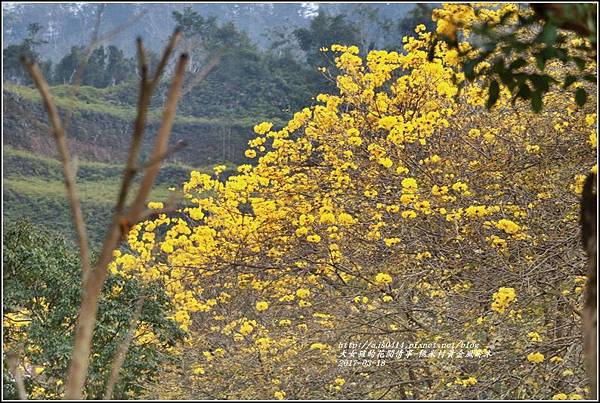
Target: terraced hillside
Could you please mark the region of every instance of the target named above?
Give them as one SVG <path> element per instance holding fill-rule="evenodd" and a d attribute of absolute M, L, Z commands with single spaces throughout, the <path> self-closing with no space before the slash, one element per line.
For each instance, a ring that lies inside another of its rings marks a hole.
<path fill-rule="evenodd" d="M 39 95 L 34 88 L 6 84 L 3 93 L 3 152 L 4 218 L 9 220 L 24 217 L 71 237 L 73 232 L 60 164 L 57 159 L 56 149 Z M 71 86 L 52 86 L 53 96 L 67 126 L 70 148 L 78 160 L 77 179 L 86 221 L 90 227 L 90 239 L 97 244 L 101 239 L 116 199 L 130 138 L 131 128 L 136 112 L 134 106 L 119 100 L 126 88 L 99 89 L 91 87 L 81 87 L 75 99 L 71 97 Z M 247 160 L 242 154 L 256 122 L 247 117 L 234 120 L 186 116 L 180 113 L 174 126 L 171 144 L 183 139 L 189 145 L 172 156 L 164 164 L 151 197 L 154 201 L 168 198 L 170 186 L 177 187 L 189 177 L 189 172 L 194 169 L 203 170 L 222 163 L 230 166 Z M 141 152 L 142 160 L 146 157 L 154 140 L 161 114 L 160 102 L 156 99 L 149 115 L 148 124 Z"/>
<path fill-rule="evenodd" d="M 120 88 L 100 89 L 90 87 L 81 87 L 75 100 L 70 94 L 71 86 L 55 86 L 52 90 L 55 101 L 67 123 L 71 149 L 83 160 L 117 163 L 125 160 L 132 126 L 136 111 L 134 106 L 126 103 L 120 103 L 114 93 L 124 90 Z M 187 147 L 173 156 L 169 161 L 199 166 L 221 163 L 230 161 L 239 163 L 246 160 L 242 153 L 252 135 L 252 126 L 260 121 L 261 117 L 232 119 L 222 117 L 212 118 L 189 116 L 179 113 L 173 128 L 172 143 L 183 140 L 189 143 Z M 40 155 L 55 157 L 55 148 L 50 134 L 46 116 L 40 101 L 39 94 L 32 87 L 5 85 L 3 96 L 4 105 L 3 116 L 4 144 Z M 142 148 L 142 156 L 149 151 L 159 124 L 162 108 L 156 107 L 150 110 L 147 129 Z"/>
<path fill-rule="evenodd" d="M 24 217 L 45 227 L 70 236 L 73 234 L 69 208 L 62 177 L 62 167 L 58 161 L 50 158 L 38 156 L 26 151 L 18 150 L 10 146 L 5 146 L 3 150 L 4 172 L 3 179 L 4 219 L 9 221 Z M 123 165 L 94 162 L 78 162 L 77 181 L 82 201 L 84 216 L 89 229 L 90 239 L 96 245 L 102 240 L 106 226 L 110 220 L 112 209 L 117 198 Z M 180 184 L 188 178 L 190 172 L 194 167 L 182 164 L 168 163 L 162 167 L 150 197 L 151 200 L 162 201 L 168 199 L 171 193 L 169 187 L 180 188 Z"/>

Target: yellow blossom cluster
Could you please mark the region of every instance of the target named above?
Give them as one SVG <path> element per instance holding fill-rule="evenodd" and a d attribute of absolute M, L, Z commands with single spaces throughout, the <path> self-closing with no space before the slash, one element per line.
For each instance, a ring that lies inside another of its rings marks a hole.
<path fill-rule="evenodd" d="M 493 294 L 492 310 L 500 313 L 504 313 L 509 304 L 513 302 L 516 298 L 516 293 L 513 287 L 500 287 L 497 292 Z"/>

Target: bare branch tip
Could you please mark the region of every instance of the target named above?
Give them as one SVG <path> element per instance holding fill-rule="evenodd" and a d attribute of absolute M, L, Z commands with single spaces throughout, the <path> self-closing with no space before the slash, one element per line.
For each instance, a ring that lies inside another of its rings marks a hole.
<path fill-rule="evenodd" d="M 19 59 L 20 59 L 21 63 L 27 66 L 32 66 L 33 64 L 32 60 L 25 55 L 21 55 Z"/>

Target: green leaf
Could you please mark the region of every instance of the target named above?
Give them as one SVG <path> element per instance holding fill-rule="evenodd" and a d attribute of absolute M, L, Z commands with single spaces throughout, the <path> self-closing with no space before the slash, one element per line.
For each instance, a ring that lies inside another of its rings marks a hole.
<path fill-rule="evenodd" d="M 586 64 L 585 60 L 579 57 L 573 57 L 572 59 L 580 70 L 582 70 L 584 69 Z"/>
<path fill-rule="evenodd" d="M 578 106 L 583 106 L 585 103 L 587 99 L 587 95 L 586 91 L 582 88 L 578 88 L 575 93 L 575 100 Z"/>
<path fill-rule="evenodd" d="M 463 70 L 467 79 L 472 80 L 476 77 L 475 76 L 474 68 L 477 63 L 477 60 L 470 60 L 466 62 L 465 62 Z"/>
<path fill-rule="evenodd" d="M 540 71 L 543 71 L 545 69 L 546 59 L 545 55 L 541 52 L 535 55 L 536 62 L 536 65 Z"/>
<path fill-rule="evenodd" d="M 536 42 L 540 43 L 544 43 L 549 46 L 553 45 L 557 37 L 558 32 L 556 27 L 554 24 L 547 22 L 544 26 L 542 30 L 536 39 Z"/>
<path fill-rule="evenodd" d="M 541 93 L 538 91 L 536 91 L 531 94 L 531 103 L 532 109 L 535 113 L 539 113 L 542 110 L 543 104 Z"/>
<path fill-rule="evenodd" d="M 492 70 L 493 72 L 499 74 L 500 76 L 505 69 L 504 59 L 500 57 L 496 57 L 498 58 L 495 58 L 493 63 Z"/>
<path fill-rule="evenodd" d="M 498 82 L 494 80 L 490 83 L 488 91 L 488 98 L 486 106 L 489 109 L 494 106 L 497 101 L 499 97 L 499 90 L 500 90 Z"/>
<path fill-rule="evenodd" d="M 567 75 L 564 80 L 563 87 L 565 89 L 566 89 L 574 83 L 577 79 L 577 77 L 572 75 Z"/>
<path fill-rule="evenodd" d="M 527 83 L 523 83 L 519 88 L 517 95 L 521 98 L 525 100 L 528 100 L 531 96 L 532 92 Z"/>
<path fill-rule="evenodd" d="M 505 70 L 505 71 L 499 74 L 501 80 L 504 85 L 508 87 L 511 91 L 517 84 L 509 70 Z"/>
<path fill-rule="evenodd" d="M 540 90 L 543 94 L 549 90 L 550 78 L 548 75 L 543 75 L 533 74 L 531 75 L 530 75 L 529 79 L 532 83 L 536 89 Z"/>
<path fill-rule="evenodd" d="M 527 64 L 526 60 L 522 58 L 518 58 L 509 65 L 509 69 L 512 70 L 518 69 L 526 65 Z"/>

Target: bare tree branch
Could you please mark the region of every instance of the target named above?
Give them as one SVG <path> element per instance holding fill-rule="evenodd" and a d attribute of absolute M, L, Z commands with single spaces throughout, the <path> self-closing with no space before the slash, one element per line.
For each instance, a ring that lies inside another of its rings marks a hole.
<path fill-rule="evenodd" d="M 91 269 L 88 239 L 87 232 L 79 198 L 76 188 L 75 175 L 70 154 L 67 143 L 64 128 L 61 121 L 59 113 L 52 99 L 47 81 L 46 81 L 37 64 L 25 58 L 21 59 L 32 78 L 37 88 L 40 93 L 52 126 L 55 139 L 62 163 L 66 187 L 71 211 L 74 223 L 81 256 L 82 272 L 82 283 L 85 283 Z"/>
<path fill-rule="evenodd" d="M 140 71 L 141 79 L 141 89 L 145 88 L 147 80 L 148 70 L 148 65 L 146 53 L 143 44 L 141 37 L 138 37 L 136 41 L 138 59 L 138 63 Z"/>
<path fill-rule="evenodd" d="M 177 102 L 180 95 L 180 91 L 187 62 L 187 55 L 185 54 L 180 57 L 178 65 L 177 65 L 173 82 L 169 91 L 161 124 L 153 151 L 150 157 L 150 161 L 157 160 L 167 151 L 167 147 L 175 117 Z M 128 222 L 135 223 L 139 218 L 140 213 L 146 204 L 146 200 L 160 168 L 160 164 L 155 164 L 148 167 L 142 180 L 140 188 L 131 208 L 128 214 Z"/>
<path fill-rule="evenodd" d="M 138 111 L 136 119 L 126 166 L 122 181 L 120 192 L 113 221 L 119 221 L 122 216 L 123 211 L 129 189 L 136 172 L 136 166 L 139 155 L 143 134 L 147 120 L 147 114 L 151 99 L 152 94 L 155 88 L 159 78 L 162 74 L 167 62 L 171 55 L 175 47 L 180 36 L 180 34 L 177 30 L 172 36 L 168 44 L 163 53 L 162 59 L 155 72 L 154 77 L 151 81 L 148 81 L 148 65 L 142 40 L 139 37 L 137 41 L 138 55 L 138 59 L 141 70 L 141 77 L 140 92 L 138 102 Z"/>
<path fill-rule="evenodd" d="M 135 305 L 135 310 L 125 337 L 118 347 L 113 360 L 113 364 L 107 385 L 104 397 L 104 400 L 108 400 L 112 399 L 114 388 L 119 378 L 119 374 L 125 360 L 127 352 L 135 333 L 142 311 L 143 306 L 145 299 L 145 295 L 142 295 L 137 301 Z"/>
<path fill-rule="evenodd" d="M 84 285 L 84 291 L 77 324 L 73 352 L 66 384 L 66 392 L 65 397 L 69 399 L 81 399 L 87 375 L 92 338 L 101 291 L 108 273 L 108 266 L 112 259 L 112 254 L 121 239 L 123 226 L 121 225 L 122 217 L 115 211 L 112 223 L 106 237 L 95 269 L 89 279 Z M 158 133 L 155 147 L 152 153 L 153 157 L 162 155 L 165 151 L 170 136 L 188 56 L 182 55 L 177 65 L 169 93 L 161 126 Z M 147 198 L 161 164 L 157 164 L 147 170 L 128 216 L 127 223 L 135 223 L 145 205 Z"/>
<path fill-rule="evenodd" d="M 89 365 L 91 345 L 100 295 L 108 273 L 108 266 L 112 260 L 113 252 L 130 227 L 149 214 L 145 207 L 147 198 L 154 183 L 162 161 L 171 154 L 186 144 L 179 143 L 171 149 L 167 148 L 171 133 L 188 59 L 187 54 L 181 55 L 175 69 L 172 82 L 169 90 L 161 124 L 149 161 L 144 167 L 145 173 L 135 199 L 126 216 L 124 213 L 127 196 L 134 176 L 137 171 L 137 161 L 152 94 L 175 48 L 180 34 L 176 31 L 167 45 L 162 58 L 151 80 L 148 79 L 148 66 L 142 41 L 138 40 L 138 52 L 141 74 L 140 97 L 138 103 L 138 112 L 133 131 L 132 140 L 120 192 L 115 211 L 94 270 L 91 270 L 87 235 L 80 204 L 75 187 L 75 177 L 65 135 L 65 130 L 56 107 L 52 100 L 48 85 L 37 65 L 28 60 L 22 59 L 41 95 L 53 128 L 53 132 L 63 164 L 63 172 L 77 233 L 82 261 L 82 300 L 76 325 L 73 349 L 65 387 L 65 398 L 70 399 L 82 399 Z M 126 353 L 126 347 L 122 347 L 123 357 L 118 355 L 113 366 L 112 383 L 106 394 L 111 395 Z M 136 318 L 130 326 L 135 326 Z"/>
<path fill-rule="evenodd" d="M 181 37 L 181 32 L 177 28 L 174 33 L 171 37 L 166 47 L 162 57 L 156 69 L 151 85 L 153 88 L 157 84 L 168 61 L 170 57 Z"/>

